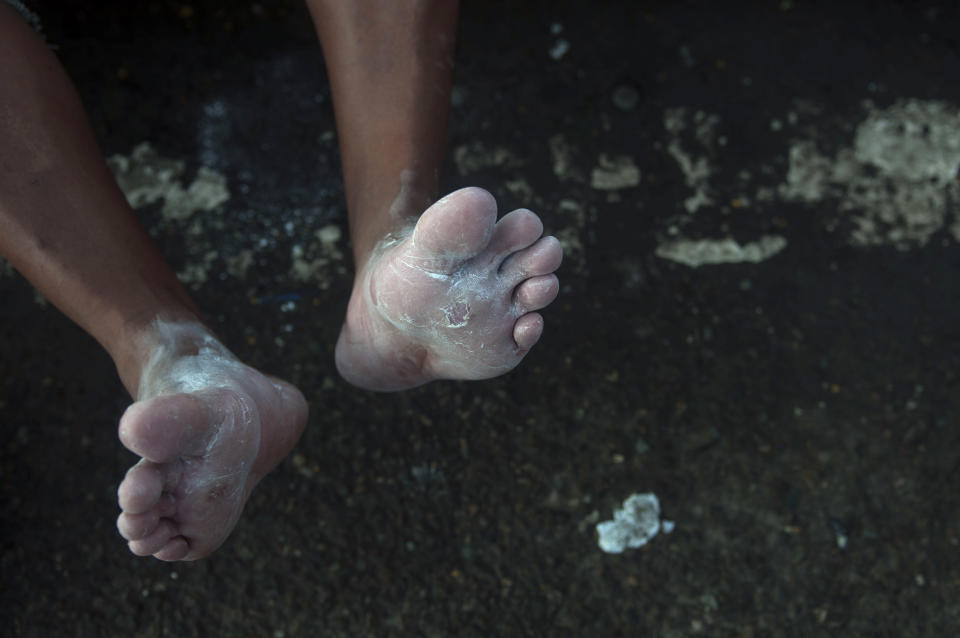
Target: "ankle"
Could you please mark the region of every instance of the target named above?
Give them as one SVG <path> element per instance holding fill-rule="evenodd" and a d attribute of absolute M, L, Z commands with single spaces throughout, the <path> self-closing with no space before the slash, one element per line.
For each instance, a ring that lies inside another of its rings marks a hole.
<path fill-rule="evenodd" d="M 194 317 L 186 317 L 175 319 L 162 319 L 158 317 L 148 322 L 129 327 L 113 348 L 109 348 L 122 382 L 134 399 L 139 400 L 154 393 L 147 387 L 156 384 L 156 378 L 176 359 L 198 353 L 201 348 L 214 347 L 228 354 L 226 349 L 200 320 Z"/>
<path fill-rule="evenodd" d="M 353 250 L 356 267 L 359 273 L 377 246 L 393 235 L 404 235 L 410 230 L 424 211 L 436 200 L 437 182 L 435 171 L 427 172 L 405 169 L 400 172 L 398 180 L 354 180 L 361 182 L 362 187 L 349 189 L 354 195 L 348 194 L 348 202 Z"/>

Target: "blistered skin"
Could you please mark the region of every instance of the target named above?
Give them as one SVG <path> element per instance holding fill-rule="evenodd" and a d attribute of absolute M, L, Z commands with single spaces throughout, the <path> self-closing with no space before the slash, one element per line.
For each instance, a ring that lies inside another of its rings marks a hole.
<path fill-rule="evenodd" d="M 514 368 L 540 337 L 544 319 L 536 312 L 551 303 L 560 289 L 554 271 L 559 267 L 563 253 L 556 238 L 542 236 L 543 226 L 538 216 L 526 209 L 515 210 L 496 222 L 496 203 L 486 190 L 469 188 L 452 193 L 426 210 L 414 226 L 380 243 L 357 280 L 337 349 L 338 368 L 346 379 L 362 387 L 378 390 L 404 389 L 436 379 L 482 379 L 500 375 Z"/>
<path fill-rule="evenodd" d="M 125 413 L 120 422 L 120 441 L 142 459 L 129 470 L 118 491 L 122 511 L 117 526 L 136 555 L 152 555 L 165 560 L 195 559 L 208 555 L 224 542 L 238 520 L 250 492 L 262 476 L 283 458 L 298 438 L 306 419 L 306 405 L 301 394 L 289 384 L 266 376 L 239 361 L 199 323 L 155 323 L 157 345 L 143 370 L 137 400 Z"/>

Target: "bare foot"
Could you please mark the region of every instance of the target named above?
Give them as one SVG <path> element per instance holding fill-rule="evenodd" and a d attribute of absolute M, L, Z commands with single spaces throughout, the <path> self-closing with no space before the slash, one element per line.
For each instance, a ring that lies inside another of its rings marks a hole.
<path fill-rule="evenodd" d="M 401 390 L 439 379 L 482 379 L 497 376 L 513 369 L 542 335 L 543 319 L 537 312 L 555 299 L 560 286 L 554 273 L 562 259 L 562 250 L 556 237 L 542 237 L 543 226 L 536 214 L 524 209 L 513 211 L 497 222 L 497 204 L 489 193 L 479 188 L 465 188 L 440 199 L 423 213 L 414 227 L 395 237 L 388 237 L 376 249 L 357 276 L 336 350 L 337 367 L 346 381 L 370 390 Z"/>
<path fill-rule="evenodd" d="M 302 394 L 289 383 L 266 376 L 240 362 L 200 324 L 157 324 L 158 344 L 145 367 L 136 402 L 128 408 L 118 425 L 122 444 L 143 458 L 129 470 L 118 490 L 121 512 L 117 525 L 134 555 L 153 555 L 162 560 L 194 560 L 208 555 L 222 544 L 233 529 L 255 484 L 287 455 L 304 429 L 308 409 Z"/>

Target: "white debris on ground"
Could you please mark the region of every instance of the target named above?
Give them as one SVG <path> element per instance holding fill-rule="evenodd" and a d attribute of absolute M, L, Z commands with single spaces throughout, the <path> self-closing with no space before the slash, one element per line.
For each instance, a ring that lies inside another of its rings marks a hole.
<path fill-rule="evenodd" d="M 941 101 L 901 100 L 889 108 L 877 109 L 868 104 L 866 118 L 858 125 L 852 146 L 842 149 L 832 158 L 820 153 L 812 140 L 797 140 L 790 147 L 787 180 L 777 191 L 784 200 L 815 203 L 831 197 L 840 198 L 839 210 L 850 214 L 854 223 L 849 242 L 856 246 L 890 245 L 902 250 L 925 245 L 946 224 L 949 202 L 960 201 L 960 109 Z M 954 238 L 960 241 L 960 221 L 951 228 Z"/>
<path fill-rule="evenodd" d="M 695 268 L 704 265 L 751 262 L 757 263 L 765 260 L 780 252 L 787 245 L 787 241 L 783 236 L 770 235 L 742 245 L 732 238 L 691 240 L 687 239 L 676 240 L 664 243 L 657 247 L 656 256 Z"/>
<path fill-rule="evenodd" d="M 570 43 L 566 40 L 561 38 L 556 41 L 549 51 L 550 57 L 555 60 L 559 60 L 569 51 Z"/>
<path fill-rule="evenodd" d="M 559 36 L 549 50 L 550 57 L 554 60 L 560 60 L 568 51 L 570 47 L 570 42 Z M 551 26 L 551 34 L 558 37 L 563 31 L 563 26 L 559 23 L 553 23 Z"/>
<path fill-rule="evenodd" d="M 786 180 L 776 188 L 761 185 L 752 200 L 766 207 L 779 201 L 816 204 L 830 200 L 839 215 L 827 220 L 828 230 L 847 225 L 852 226 L 848 240 L 852 246 L 892 246 L 902 251 L 926 245 L 935 234 L 947 228 L 950 204 L 960 202 L 960 109 L 944 101 L 902 100 L 884 110 L 865 102 L 866 117 L 857 125 L 851 145 L 841 149 L 832 157 L 820 151 L 816 134 L 794 139 L 789 148 Z M 679 166 L 692 193 L 683 203 L 688 215 L 715 206 L 717 198 L 709 183 L 714 170 L 711 160 L 726 139 L 717 136 L 718 116 L 677 106 L 664 111 L 664 126 L 668 134 L 666 149 Z M 692 240 L 678 239 L 661 244 L 655 252 L 658 256 L 694 267 L 710 264 L 763 261 L 784 249 L 788 239 L 774 235 L 741 245 L 729 238 Z M 796 126 L 800 117 L 792 111 L 784 118 L 771 121 L 771 130 L 777 131 Z M 960 242 L 960 216 L 947 229 Z M 741 195 L 736 198 L 739 207 L 752 199 Z M 818 114 L 823 110 L 806 107 L 802 110 Z"/>
<path fill-rule="evenodd" d="M 181 178 L 185 168 L 185 161 L 160 156 L 148 141 L 135 146 L 129 156 L 119 154 L 109 157 L 106 161 L 126 199 L 133 208 L 141 208 L 163 200 L 161 213 L 164 223 L 182 222 L 190 218 L 198 211 L 214 211 L 231 198 L 225 175 L 206 167 L 200 167 L 193 181 L 187 187 Z M 218 256 L 215 252 L 207 251 L 198 262 L 189 264 L 178 274 L 182 281 L 191 284 L 201 284 L 206 281 L 209 266 Z M 199 224 L 194 234 L 201 233 L 203 224 Z M 6 274 L 6 270 L 0 264 L 0 274 Z"/>
<path fill-rule="evenodd" d="M 604 154 L 600 154 L 597 167 L 592 170 L 591 177 L 591 186 L 598 190 L 618 190 L 637 186 L 640 182 L 640 171 L 630 156 L 622 155 L 611 158 Z"/>
<path fill-rule="evenodd" d="M 301 244 L 294 244 L 291 249 L 291 266 L 290 273 L 293 278 L 301 281 L 314 283 L 321 289 L 325 290 L 331 287 L 334 276 L 345 275 L 345 268 L 342 263 L 344 256 L 339 247 L 339 243 L 342 237 L 342 231 L 338 226 L 331 224 L 323 227 L 314 233 L 314 240 L 308 243 L 306 247 Z"/>
<path fill-rule="evenodd" d="M 697 111 L 691 115 L 685 107 L 666 109 L 664 116 L 664 126 L 673 138 L 668 142 L 667 150 L 677 163 L 683 173 L 687 185 L 695 192 L 685 200 L 684 205 L 688 213 L 692 214 L 702 207 L 714 204 L 709 181 L 712 171 L 708 157 L 712 153 L 717 142 L 716 131 L 719 121 L 719 116 L 701 111 Z M 688 129 L 692 129 L 695 137 L 706 153 L 698 156 L 684 149 L 679 134 Z"/>
<path fill-rule="evenodd" d="M 660 519 L 660 506 L 658 498 L 652 493 L 640 493 L 632 495 L 625 500 L 622 507 L 614 511 L 614 520 L 597 523 L 598 542 L 600 549 L 607 553 L 620 553 L 629 548 L 638 548 L 644 545 L 661 531 L 668 534 L 674 530 L 674 522 Z"/>
<path fill-rule="evenodd" d="M 489 148 L 481 142 L 476 141 L 456 147 L 454 151 L 454 159 L 460 175 L 467 175 L 487 168 L 494 167 L 514 168 L 522 164 L 521 160 L 508 149 L 501 146 Z"/>
<path fill-rule="evenodd" d="M 231 199 L 225 176 L 214 170 L 204 167 L 198 169 L 196 177 L 188 187 L 184 187 L 180 177 L 184 169 L 184 161 L 161 157 L 147 141 L 135 146 L 130 156 L 114 155 L 106 160 L 117 182 L 132 207 L 139 208 L 163 199 L 165 203 L 161 213 L 166 221 L 187 219 L 198 210 L 211 211 Z"/>
<path fill-rule="evenodd" d="M 141 208 L 162 200 L 161 224 L 175 227 L 182 231 L 189 252 L 195 259 L 182 265 L 176 274 L 183 283 L 195 289 L 208 281 L 210 271 L 221 258 L 230 261 L 232 272 L 246 272 L 253 258 L 236 260 L 234 255 L 221 255 L 219 249 L 202 239 L 211 228 L 222 230 L 224 221 L 217 215 L 195 215 L 199 211 L 220 213 L 222 205 L 231 198 L 225 175 L 211 168 L 201 165 L 190 185 L 185 186 L 182 177 L 185 167 L 185 161 L 161 156 L 147 141 L 135 147 L 129 156 L 117 154 L 108 158 L 107 162 L 119 186 L 132 207 Z"/>

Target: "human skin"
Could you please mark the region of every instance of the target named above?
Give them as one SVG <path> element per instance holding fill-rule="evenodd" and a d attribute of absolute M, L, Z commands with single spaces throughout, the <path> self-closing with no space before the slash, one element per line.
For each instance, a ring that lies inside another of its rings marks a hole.
<path fill-rule="evenodd" d="M 135 400 L 119 421 L 119 439 L 140 458 L 120 484 L 118 527 L 133 553 L 168 560 L 192 560 L 209 555 L 228 538 L 254 486 L 290 452 L 306 425 L 308 404 L 295 386 L 245 365 L 220 342 L 204 322 L 197 307 L 136 218 L 106 166 L 73 87 L 54 55 L 6 3 L 0 6 L 0 253 L 59 309 L 94 337 L 112 357 L 124 385 Z M 560 248 L 556 239 L 542 236 L 542 223 L 530 210 L 513 211 L 498 222 L 494 199 L 482 189 L 462 189 L 434 203 L 445 138 L 457 7 L 455 2 L 367 0 L 311 0 L 308 4 L 321 41 L 334 94 L 352 246 L 358 272 L 337 349 L 336 365 L 348 381 L 371 390 L 397 390 L 444 378 L 486 378 L 512 369 L 540 337 L 544 321 L 537 312 L 556 297 Z"/>
<path fill-rule="evenodd" d="M 543 333 L 543 318 L 535 312 L 555 298 L 560 286 L 552 272 L 560 265 L 561 249 L 556 239 L 542 236 L 541 220 L 528 211 L 515 211 L 495 225 L 496 205 L 486 193 L 461 191 L 444 198 L 443 215 L 435 208 L 420 216 L 436 197 L 448 119 L 458 3 L 451 0 L 338 2 L 327 0 L 307 0 L 326 58 L 338 129 L 356 275 L 347 314 L 337 346 L 336 361 L 340 373 L 352 383 L 374 390 L 400 390 L 443 378 L 477 379 L 497 376 L 515 367 Z M 452 304 L 470 311 L 470 325 L 451 327 L 443 316 L 427 320 L 414 307 L 450 308 Z M 409 285 L 417 295 L 403 293 Z"/>

